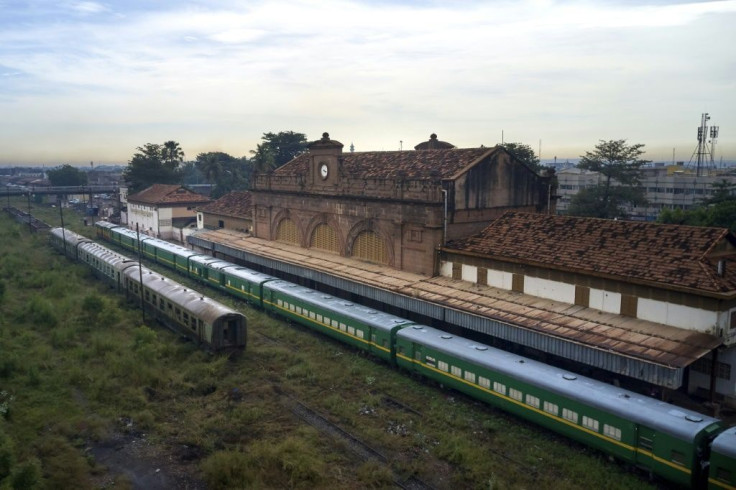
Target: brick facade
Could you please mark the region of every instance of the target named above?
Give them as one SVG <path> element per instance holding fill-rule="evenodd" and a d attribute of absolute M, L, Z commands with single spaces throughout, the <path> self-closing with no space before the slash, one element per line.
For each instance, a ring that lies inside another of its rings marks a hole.
<path fill-rule="evenodd" d="M 415 151 L 342 153 L 342 144 L 325 136 L 309 145 L 309 151 L 272 173 L 256 175 L 252 192 L 255 222 L 253 234 L 257 237 L 276 241 L 280 223 L 289 220 L 296 226 L 298 245 L 307 249 L 312 245 L 315 231 L 320 225 L 330 226 L 337 238 L 337 254 L 359 258 L 353 246 L 362 232 L 369 232 L 383 243 L 386 250 L 384 264 L 394 268 L 424 275 L 435 275 L 437 271 L 436 249 L 447 240 L 475 233 L 486 227 L 490 221 L 510 209 L 537 212 L 547 212 L 549 179 L 539 176 L 500 147 L 464 149 L 447 148 Z"/>

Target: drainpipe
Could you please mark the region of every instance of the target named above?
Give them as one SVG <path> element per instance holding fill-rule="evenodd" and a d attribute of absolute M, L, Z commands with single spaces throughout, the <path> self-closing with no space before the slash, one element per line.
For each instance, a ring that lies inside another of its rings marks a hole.
<path fill-rule="evenodd" d="M 447 222 L 448 200 L 448 191 L 445 189 L 440 189 L 443 195 L 444 205 L 443 228 L 443 235 L 442 246 L 446 245 L 447 237 Z"/>

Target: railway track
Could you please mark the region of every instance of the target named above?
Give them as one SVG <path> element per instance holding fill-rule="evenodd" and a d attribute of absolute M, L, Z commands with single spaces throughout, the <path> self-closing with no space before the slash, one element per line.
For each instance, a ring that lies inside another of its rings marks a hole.
<path fill-rule="evenodd" d="M 281 389 L 276 388 L 277 393 L 281 396 L 283 405 L 287 407 L 293 414 L 322 433 L 342 443 L 355 455 L 363 461 L 372 460 L 377 461 L 390 467 L 390 460 L 381 452 L 326 418 L 316 411 L 297 399 L 285 393 Z M 435 490 L 432 486 L 413 476 L 403 478 L 392 470 L 393 482 L 399 488 L 410 490 Z"/>

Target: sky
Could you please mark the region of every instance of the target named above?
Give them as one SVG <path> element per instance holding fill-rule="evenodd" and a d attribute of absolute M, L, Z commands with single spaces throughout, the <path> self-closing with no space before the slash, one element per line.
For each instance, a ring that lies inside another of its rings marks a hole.
<path fill-rule="evenodd" d="M 140 145 L 176 140 L 190 160 L 201 152 L 222 151 L 237 157 L 249 156 L 266 132 L 296 131 L 315 141 L 324 133 L 357 151 L 391 151 L 412 148 L 433 134 L 461 148 L 516 142 L 530 145 L 542 159 L 576 159 L 604 139 L 645 144 L 647 160 L 689 162 L 697 147 L 697 132 L 703 112 L 710 114 L 709 124 L 720 128 L 714 152 L 715 159 L 736 160 L 736 1 L 697 2 L 612 0 L 608 1 L 455 1 L 229 0 L 29 1 L 0 0 L 0 164 L 126 164 Z"/>

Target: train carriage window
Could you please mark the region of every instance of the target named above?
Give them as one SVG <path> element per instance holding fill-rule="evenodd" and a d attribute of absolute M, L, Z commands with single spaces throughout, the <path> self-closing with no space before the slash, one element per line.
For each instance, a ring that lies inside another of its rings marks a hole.
<path fill-rule="evenodd" d="M 466 381 L 473 383 L 475 383 L 476 376 L 475 373 L 470 372 L 467 371 L 464 373 L 464 377 Z"/>
<path fill-rule="evenodd" d="M 548 413 L 555 415 L 557 415 L 559 410 L 559 409 L 558 405 L 550 402 L 545 401 L 543 405 L 543 410 Z"/>
<path fill-rule="evenodd" d="M 317 314 L 316 317 L 317 321 L 321 323 L 323 322 L 323 316 L 319 314 Z"/>
<path fill-rule="evenodd" d="M 438 361 L 438 369 L 442 370 L 440 371 L 448 372 L 449 368 L 448 363 L 443 361 Z"/>
<path fill-rule="evenodd" d="M 173 310 L 173 306 L 171 302 L 167 302 L 167 306 L 169 311 L 172 311 Z"/>
<path fill-rule="evenodd" d="M 388 348 L 388 341 L 387 339 L 383 339 L 382 342 L 383 347 Z"/>
<path fill-rule="evenodd" d="M 415 349 L 414 356 L 415 360 L 420 360 L 422 359 L 422 355 L 421 351 L 417 349 L 416 351 Z"/>
<path fill-rule="evenodd" d="M 371 342 L 376 343 L 377 339 L 377 337 L 375 333 L 372 333 L 371 336 Z"/>
<path fill-rule="evenodd" d="M 147 290 L 145 290 L 144 293 L 145 300 L 148 302 L 150 302 L 151 298 L 150 297 L 150 292 Z"/>
<path fill-rule="evenodd" d="M 189 317 L 188 313 L 184 312 L 183 315 L 183 319 L 184 323 L 188 323 L 189 321 Z"/>
<path fill-rule="evenodd" d="M 730 482 L 731 480 L 731 471 L 725 468 L 721 467 L 717 467 L 716 469 L 715 476 L 716 479 L 722 481 L 726 482 Z"/>
<path fill-rule="evenodd" d="M 526 404 L 535 408 L 539 408 L 540 404 L 540 400 L 538 397 L 528 394 L 526 396 Z"/>
<path fill-rule="evenodd" d="M 339 325 L 340 331 L 341 329 L 344 333 L 347 329 L 347 326 L 343 323 L 341 322 Z"/>
<path fill-rule="evenodd" d="M 671 455 L 671 461 L 677 464 L 684 466 L 686 465 L 686 458 L 685 454 L 680 451 L 676 450 L 672 450 Z"/>
<path fill-rule="evenodd" d="M 356 334 L 358 338 L 363 339 L 364 337 L 364 332 L 361 330 L 356 330 Z"/>
<path fill-rule="evenodd" d="M 283 300 L 279 299 L 277 301 L 277 305 L 280 307 L 284 306 L 283 305 Z"/>
<path fill-rule="evenodd" d="M 301 315 L 302 313 L 302 308 L 298 306 L 297 306 L 295 310 L 296 310 L 296 313 Z"/>
<path fill-rule="evenodd" d="M 331 322 L 331 323 L 334 328 L 338 328 L 339 324 L 338 325 L 338 321 L 333 319 Z"/>
<path fill-rule="evenodd" d="M 197 320 L 195 317 L 191 317 L 190 327 L 192 330 L 196 330 L 196 326 Z"/>
<path fill-rule="evenodd" d="M 577 412 L 571 410 L 566 408 L 563 408 L 562 414 L 563 418 L 567 420 L 577 424 L 578 422 L 578 416 Z M 604 427 L 611 427 L 606 425 Z M 620 439 L 620 434 L 619 436 L 619 441 Z"/>
<path fill-rule="evenodd" d="M 616 440 L 621 440 L 621 429 L 608 425 L 609 424 L 604 424 L 604 434 L 609 437 Z"/>
<path fill-rule="evenodd" d="M 599 422 L 596 420 L 592 418 L 585 416 L 583 416 L 582 423 L 583 426 L 589 429 L 593 430 L 597 432 L 599 429 Z"/>
<path fill-rule="evenodd" d="M 313 320 L 317 319 L 316 318 L 316 314 L 315 313 L 310 311 L 309 313 L 309 317 Z"/>
<path fill-rule="evenodd" d="M 650 450 L 653 448 L 653 439 L 648 438 L 644 436 L 641 436 L 639 440 L 639 445 L 640 447 L 645 449 Z"/>
<path fill-rule="evenodd" d="M 488 378 L 481 376 L 479 376 L 478 380 L 478 384 L 482 387 L 488 389 L 490 389 L 490 381 Z"/>
<path fill-rule="evenodd" d="M 355 328 L 350 326 L 347 329 L 349 334 L 351 335 L 355 335 Z"/>
<path fill-rule="evenodd" d="M 295 305 L 291 304 L 289 304 L 289 306 L 288 306 L 290 311 L 294 312 L 295 310 Z"/>
<path fill-rule="evenodd" d="M 459 377 L 461 377 L 462 373 L 462 371 L 460 367 L 455 366 L 451 366 L 451 372 L 454 376 Z"/>
<path fill-rule="evenodd" d="M 331 323 L 331 321 L 329 317 L 325 316 L 323 321 L 328 327 Z"/>
<path fill-rule="evenodd" d="M 513 388 L 510 388 L 509 392 L 509 396 L 513 399 L 518 401 L 522 401 L 522 392 Z"/>
<path fill-rule="evenodd" d="M 498 382 L 494 382 L 493 385 L 493 389 L 494 391 L 504 395 L 506 394 L 506 386 L 503 384 Z"/>
<path fill-rule="evenodd" d="M 159 309 L 164 310 L 165 308 L 165 303 L 163 298 L 159 298 Z"/>

